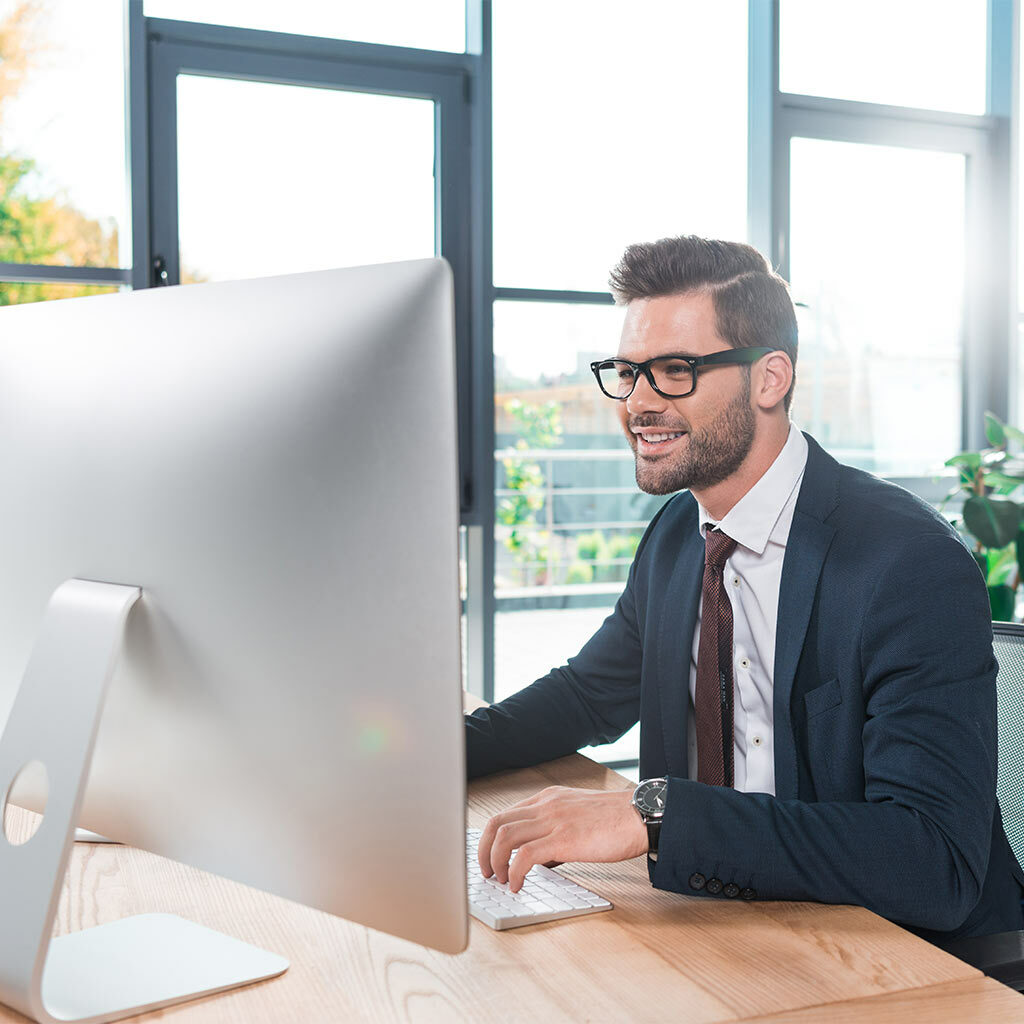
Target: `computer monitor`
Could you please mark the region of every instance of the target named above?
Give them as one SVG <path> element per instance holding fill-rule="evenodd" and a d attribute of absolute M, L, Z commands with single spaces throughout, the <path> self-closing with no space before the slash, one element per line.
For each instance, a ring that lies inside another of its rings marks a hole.
<path fill-rule="evenodd" d="M 29 761 L 46 765 L 50 792 L 43 825 L 24 847 L 0 842 L 0 1000 L 15 1005 L 50 940 L 53 895 L 41 863 L 54 863 L 61 883 L 74 824 L 449 953 L 466 946 L 465 780 L 460 667 L 456 427 L 451 273 L 443 260 L 435 259 L 60 301 L 0 309 L 0 721 L 0 798 Z M 15 1007 L 34 1016 L 117 1018 L 118 1008 L 62 992 L 56 939 L 41 984 Z M 89 717 L 94 706 L 103 707 L 91 759 Z M 20 802 L 38 808 L 44 794 L 29 787 Z M 137 1002 L 127 1012 L 175 1001 Z M 115 662 L 104 702 L 105 671 Z"/>

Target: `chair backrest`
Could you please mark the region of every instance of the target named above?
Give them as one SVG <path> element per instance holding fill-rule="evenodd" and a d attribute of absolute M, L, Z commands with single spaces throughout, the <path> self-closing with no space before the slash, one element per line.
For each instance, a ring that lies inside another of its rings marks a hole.
<path fill-rule="evenodd" d="M 1024 624 L 993 622 L 994 650 L 999 666 L 997 680 L 998 728 L 998 764 L 997 795 L 1007 837 L 1018 862 L 1024 865 Z"/>

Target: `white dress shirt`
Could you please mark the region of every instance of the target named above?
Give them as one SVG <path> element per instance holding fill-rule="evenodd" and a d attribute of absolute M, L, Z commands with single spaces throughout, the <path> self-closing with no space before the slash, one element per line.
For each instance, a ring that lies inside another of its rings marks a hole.
<path fill-rule="evenodd" d="M 807 459 L 808 444 L 801 432 L 791 423 L 787 441 L 772 465 L 717 525 L 698 501 L 699 529 L 703 539 L 707 528 L 717 526 L 738 544 L 724 566 L 724 580 L 733 615 L 734 741 L 734 788 L 739 791 L 775 794 L 773 707 L 773 682 L 779 591 L 784 557 L 794 510 Z M 693 640 L 689 682 L 690 706 L 688 737 L 688 777 L 697 779 L 697 750 L 694 705 L 702 605 L 701 599 Z"/>

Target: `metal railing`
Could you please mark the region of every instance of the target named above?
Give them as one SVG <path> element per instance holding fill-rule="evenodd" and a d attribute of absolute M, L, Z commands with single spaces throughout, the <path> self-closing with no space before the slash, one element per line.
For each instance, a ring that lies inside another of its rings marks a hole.
<path fill-rule="evenodd" d="M 555 465 L 563 463 L 633 463 L 633 452 L 625 447 L 612 449 L 548 448 L 533 449 L 505 448 L 496 450 L 494 455 L 496 466 L 508 461 L 536 463 L 541 469 L 543 484 L 539 487 L 495 488 L 496 501 L 521 496 L 541 498 L 535 521 L 511 525 L 495 523 L 495 540 L 499 547 L 498 561 L 522 574 L 522 584 L 496 582 L 499 593 L 506 598 L 592 594 L 617 595 L 621 590 L 633 554 L 589 559 L 579 557 L 569 546 L 573 534 L 600 532 L 631 535 L 643 532 L 651 518 L 611 518 L 555 521 L 555 499 L 579 497 L 610 498 L 626 495 L 640 497 L 643 493 L 634 485 L 588 485 L 555 486 Z M 501 551 L 514 529 L 537 532 L 546 536 L 547 543 L 537 543 L 543 557 L 526 558 Z M 927 500 L 936 505 L 949 487 L 947 477 L 911 477 L 883 474 L 914 490 Z M 854 466 L 870 464 L 877 458 L 876 453 L 863 449 L 836 449 L 830 453 L 840 461 Z M 569 582 L 566 577 L 570 567 L 578 563 L 590 566 L 595 578 L 588 582 Z M 601 575 L 612 577 L 604 580 L 596 578 Z"/>
<path fill-rule="evenodd" d="M 519 496 L 541 497 L 540 517 L 536 522 L 511 525 L 495 523 L 495 541 L 502 544 L 515 529 L 543 531 L 549 540 L 544 549 L 544 557 L 537 559 L 512 557 L 525 576 L 538 575 L 545 581 L 521 586 L 505 585 L 500 592 L 507 597 L 568 593 L 606 593 L 613 596 L 622 590 L 625 573 L 621 573 L 622 578 L 602 581 L 569 583 L 561 579 L 564 570 L 578 562 L 590 566 L 595 576 L 613 570 L 628 569 L 633 556 L 584 559 L 567 553 L 568 539 L 572 534 L 597 531 L 642 532 L 647 526 L 647 519 L 613 519 L 555 522 L 555 497 L 608 497 L 642 494 L 635 486 L 555 486 L 554 467 L 556 463 L 577 462 L 587 463 L 604 462 L 633 463 L 633 453 L 627 449 L 528 449 L 507 448 L 495 450 L 495 462 L 501 464 L 508 460 L 537 463 L 541 468 L 544 481 L 542 487 L 496 488 L 495 495 L 497 500 Z M 559 536 L 565 539 L 561 544 L 553 542 Z"/>

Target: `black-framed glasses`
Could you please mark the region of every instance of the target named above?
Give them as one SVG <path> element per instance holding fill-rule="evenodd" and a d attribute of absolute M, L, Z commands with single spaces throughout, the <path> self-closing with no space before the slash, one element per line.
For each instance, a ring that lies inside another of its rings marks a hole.
<path fill-rule="evenodd" d="M 762 346 L 748 348 L 728 349 L 696 357 L 680 355 L 664 355 L 640 363 L 618 358 L 613 358 L 592 362 L 590 366 L 603 393 L 614 400 L 626 400 L 633 392 L 640 374 L 644 375 L 655 392 L 666 398 L 681 398 L 692 394 L 696 386 L 698 368 L 732 364 L 751 364 L 776 349 Z"/>

